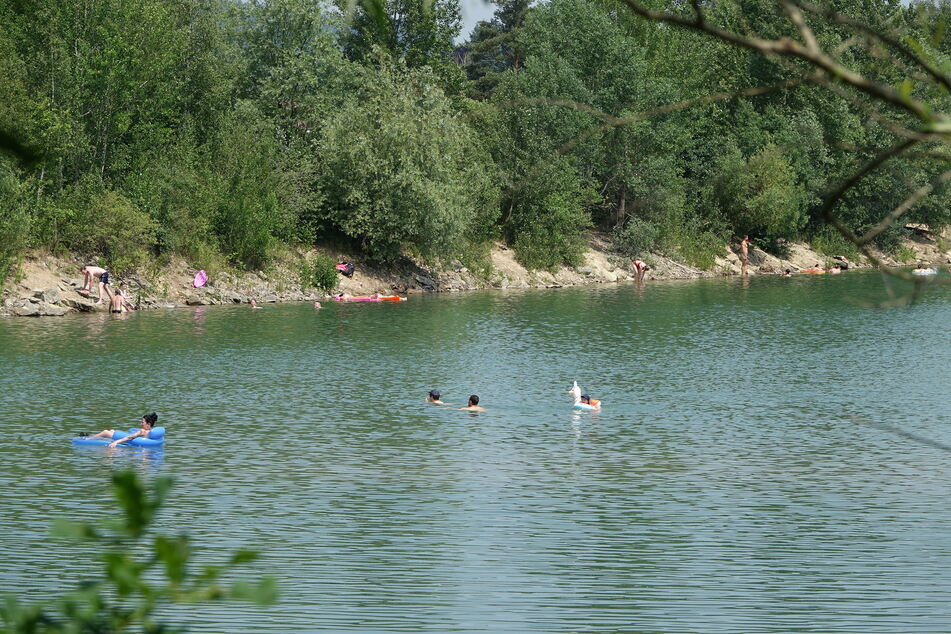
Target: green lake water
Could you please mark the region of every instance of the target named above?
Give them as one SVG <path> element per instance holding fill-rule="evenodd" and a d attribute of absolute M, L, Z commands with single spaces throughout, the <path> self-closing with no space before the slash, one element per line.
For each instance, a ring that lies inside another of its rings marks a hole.
<path fill-rule="evenodd" d="M 237 547 L 259 548 L 264 557 L 243 575 L 273 575 L 282 591 L 277 605 L 218 604 L 174 610 L 170 615 L 196 632 L 951 632 L 951 291 L 935 286 L 912 308 L 873 311 L 858 304 L 886 298 L 878 273 L 852 272 L 834 277 L 728 279 L 551 290 L 416 296 L 401 304 L 299 305 L 203 308 L 0 322 L 0 592 L 46 603 L 97 569 L 82 547 L 49 536 L 52 519 L 90 520 L 115 513 L 107 483 L 113 469 L 134 468 L 148 478 L 167 473 L 177 482 L 156 528 L 193 536 L 199 563 L 218 562 Z M 141 415 L 154 409 L 169 431 L 161 451 L 71 447 L 76 432 L 134 426 Z M 601 414 L 575 413 L 565 392 L 573 379 L 605 405 Z M 489 411 L 476 415 L 423 402 L 432 387 L 457 407 L 476 392 Z"/>

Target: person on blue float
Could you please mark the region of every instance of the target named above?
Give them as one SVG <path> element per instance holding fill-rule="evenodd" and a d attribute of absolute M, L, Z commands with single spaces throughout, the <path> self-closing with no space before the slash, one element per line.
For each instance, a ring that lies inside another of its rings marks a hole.
<path fill-rule="evenodd" d="M 441 394 L 439 390 L 434 389 L 429 391 L 426 401 L 433 404 L 442 405 L 446 404 L 441 400 Z"/>
<path fill-rule="evenodd" d="M 154 412 L 142 416 L 140 423 L 140 429 L 130 434 L 114 440 L 108 447 L 113 448 L 119 444 L 123 444 L 140 437 L 148 437 L 149 432 L 154 428 L 158 420 L 158 414 Z M 86 440 L 102 439 L 113 439 L 117 431 L 111 429 L 102 431 L 92 436 L 88 436 Z"/>

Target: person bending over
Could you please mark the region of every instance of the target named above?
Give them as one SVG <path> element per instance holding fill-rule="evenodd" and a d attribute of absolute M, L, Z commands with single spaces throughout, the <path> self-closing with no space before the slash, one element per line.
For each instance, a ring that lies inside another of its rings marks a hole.
<path fill-rule="evenodd" d="M 119 444 L 126 443 L 138 437 L 148 437 L 149 432 L 153 429 L 159 419 L 157 413 L 153 412 L 142 417 L 140 423 L 140 429 L 135 432 L 114 440 L 108 447 L 113 448 Z M 113 439 L 115 434 L 115 430 L 104 430 L 92 436 L 87 437 L 88 440 L 99 439 L 97 438 Z"/>

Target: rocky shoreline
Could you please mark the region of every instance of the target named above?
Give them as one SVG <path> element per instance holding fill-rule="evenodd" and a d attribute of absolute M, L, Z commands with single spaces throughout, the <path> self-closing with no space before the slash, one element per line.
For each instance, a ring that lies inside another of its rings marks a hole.
<path fill-rule="evenodd" d="M 356 270 L 352 278 L 340 276 L 338 290 L 349 294 L 448 292 L 494 288 L 553 288 L 591 284 L 629 282 L 634 280 L 628 261 L 614 253 L 605 237 L 593 235 L 581 265 L 554 271 L 528 271 L 515 260 L 513 251 L 502 245 L 496 245 L 489 256 L 491 265 L 486 275 L 475 274 L 457 261 L 445 270 L 433 270 L 409 259 L 387 268 L 370 265 L 344 253 L 329 251 L 333 258 L 354 262 Z M 259 304 L 321 301 L 329 298 L 327 294 L 312 288 L 302 288 L 299 270 L 308 253 L 298 253 L 275 264 L 265 272 L 210 271 L 207 286 L 197 289 L 191 284 L 196 269 L 181 260 L 173 261 L 156 273 L 114 277 L 113 284 L 125 280 L 129 285 L 132 303 L 141 309 L 178 308 L 187 306 L 244 304 L 254 300 Z M 82 282 L 79 271 L 84 263 L 78 258 L 59 258 L 46 253 L 31 253 L 24 259 L 16 276 L 6 284 L 0 297 L 0 317 L 21 316 L 61 316 L 78 312 L 108 312 L 109 306 L 78 292 Z M 701 270 L 657 254 L 646 257 L 652 265 L 646 280 L 662 280 L 719 277 L 739 274 L 739 256 L 725 247 L 712 270 Z M 787 258 L 781 259 L 754 248 L 750 253 L 750 275 L 777 274 L 789 269 L 792 273 L 831 261 L 800 242 L 789 245 Z M 914 262 L 933 264 L 951 263 L 951 251 L 941 249 L 951 243 L 951 230 L 947 238 L 922 230 L 906 246 Z M 890 265 L 904 264 L 883 255 L 881 260 Z M 850 264 L 857 268 L 868 265 L 861 260 Z"/>

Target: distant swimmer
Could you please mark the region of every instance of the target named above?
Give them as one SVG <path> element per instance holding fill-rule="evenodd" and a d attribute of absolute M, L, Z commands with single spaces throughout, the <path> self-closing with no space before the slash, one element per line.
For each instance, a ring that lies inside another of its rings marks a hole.
<path fill-rule="evenodd" d="M 256 300 L 252 299 L 250 301 L 250 308 L 253 309 L 259 309 L 262 308 L 258 306 Z"/>
<path fill-rule="evenodd" d="M 113 448 L 119 444 L 125 443 L 139 437 L 147 437 L 149 433 L 158 421 L 158 417 L 157 413 L 153 412 L 142 417 L 140 422 L 141 428 L 137 431 L 114 440 L 108 447 Z M 87 440 L 100 439 L 113 439 L 115 434 L 115 430 L 104 430 L 92 436 L 85 437 Z"/>
<path fill-rule="evenodd" d="M 427 402 L 439 405 L 445 405 L 445 403 L 439 399 L 441 399 L 441 394 L 439 390 L 433 389 L 428 394 L 426 400 Z"/>
<path fill-rule="evenodd" d="M 473 394 L 469 397 L 467 406 L 459 409 L 465 411 L 477 412 L 484 411 L 486 409 L 480 406 L 479 405 L 480 400 L 478 396 Z"/>
<path fill-rule="evenodd" d="M 582 392 L 576 381 L 574 381 L 572 387 L 567 393 L 573 397 L 573 407 L 580 409 L 601 409 L 601 401 L 596 399 L 592 399 L 589 395 L 580 393 Z"/>
<path fill-rule="evenodd" d="M 582 404 L 585 404 L 597 409 L 601 409 L 601 401 L 597 399 L 592 399 L 589 395 L 585 394 L 580 396 L 580 400 Z"/>
<path fill-rule="evenodd" d="M 322 307 L 319 301 L 315 301 L 314 304 L 314 308 L 317 309 L 321 309 Z"/>

